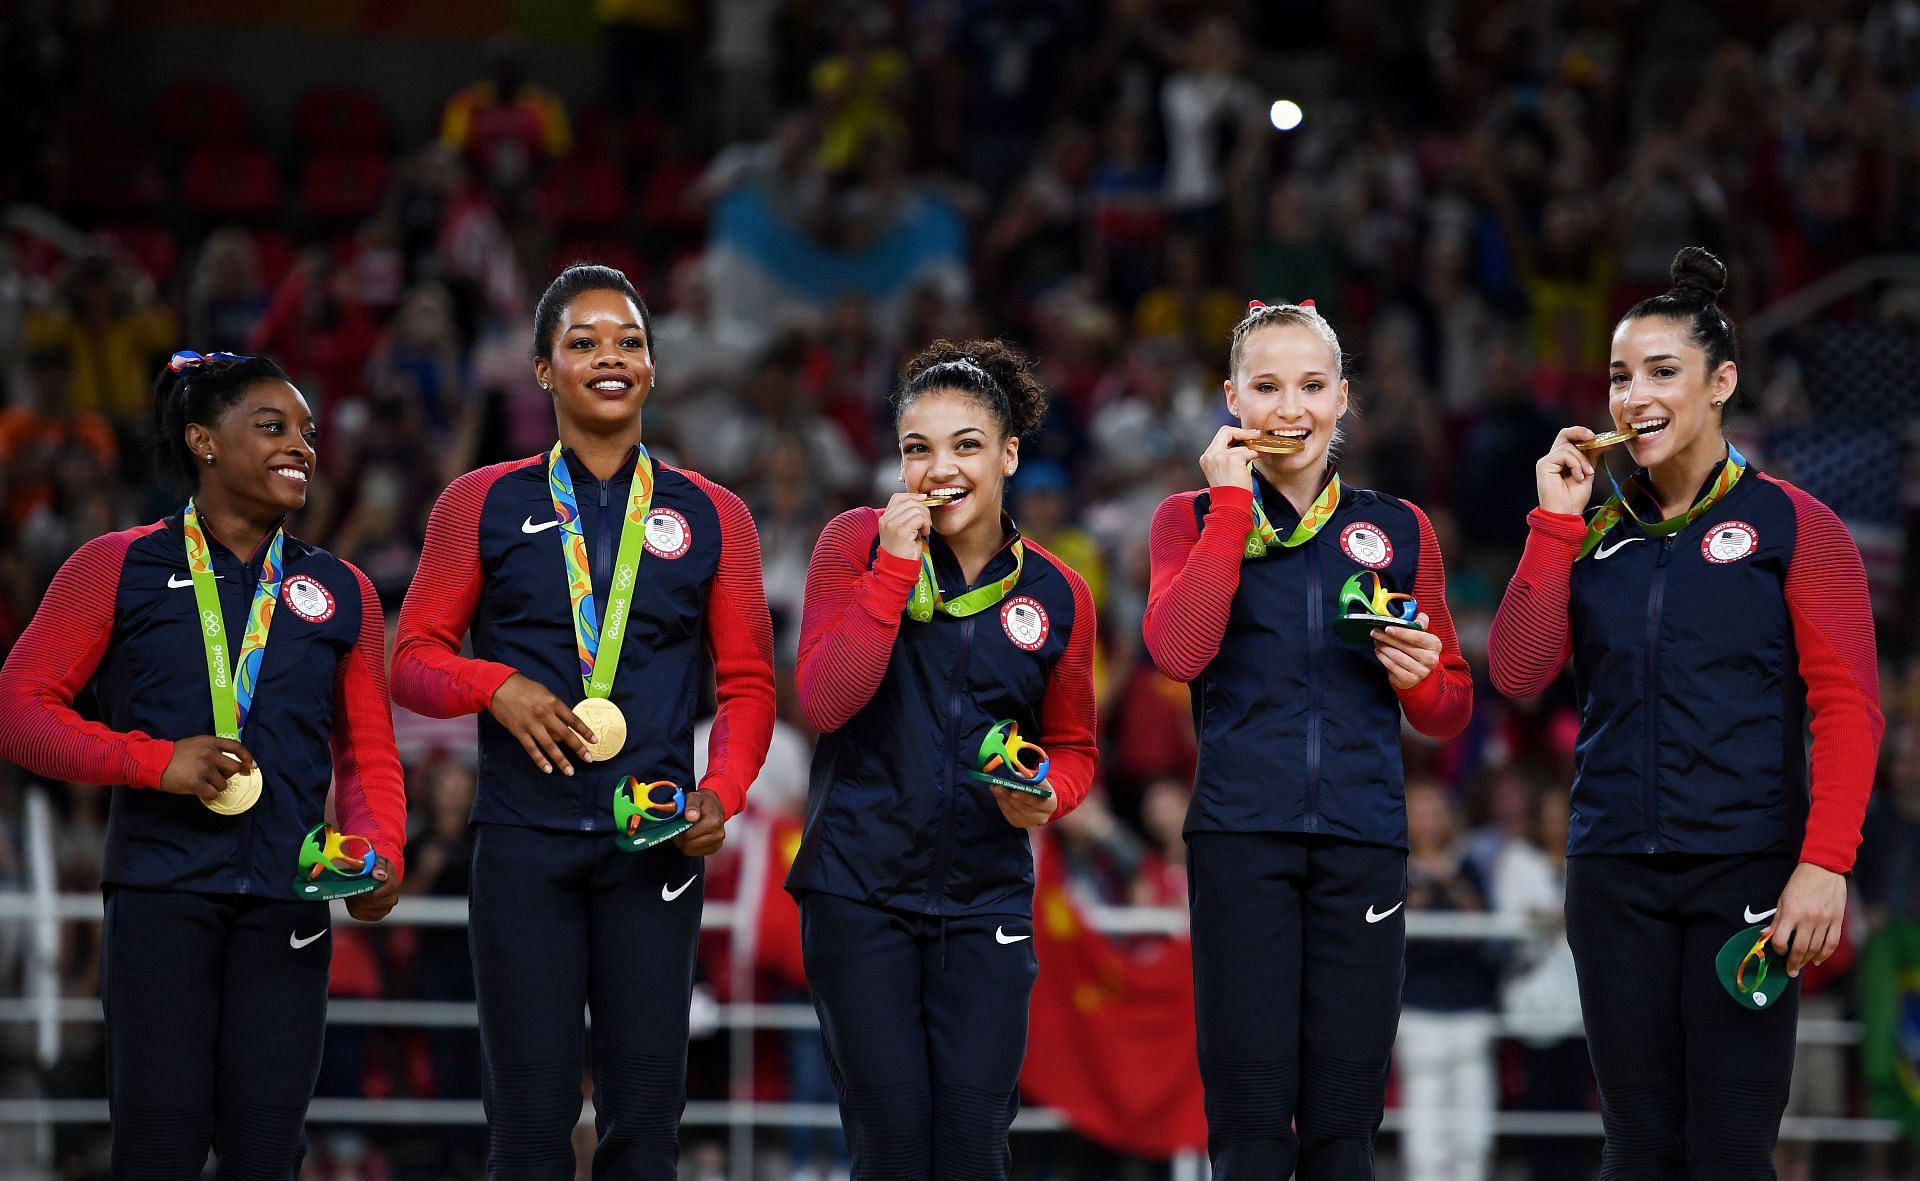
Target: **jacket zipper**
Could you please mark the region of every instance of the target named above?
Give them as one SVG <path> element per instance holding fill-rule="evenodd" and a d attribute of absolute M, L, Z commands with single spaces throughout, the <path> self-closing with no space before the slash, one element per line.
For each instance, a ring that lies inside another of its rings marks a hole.
<path fill-rule="evenodd" d="M 261 810 L 249 809 L 246 815 L 236 863 L 241 869 L 236 891 L 241 894 L 253 894 L 254 880 L 252 854 Z M 252 599 L 259 582 L 260 570 L 241 561 L 242 577 L 237 580 L 248 609 L 242 615 L 243 625 L 240 635 L 244 635 L 246 623 L 250 621 Z M 263 659 L 259 668 L 263 678 L 267 667 Z M 246 730 L 242 727 L 241 741 L 246 744 Z M 266 550 L 264 545 L 259 553 L 263 563 Z M 258 753 L 252 746 L 248 746 L 250 753 L 255 753 L 257 766 Z M 256 683 L 255 702 L 261 701 Z M 233 644 L 231 651 L 238 652 L 238 646 Z M 284 581 L 285 573 L 283 564 L 282 575 Z M 229 636 L 235 634 L 229 628 Z"/>
<path fill-rule="evenodd" d="M 960 654 L 951 679 L 953 691 L 950 697 L 946 740 L 947 772 L 944 785 L 940 841 L 926 899 L 931 904 L 944 899 L 946 880 L 951 860 L 954 795 L 960 768 L 958 737 L 964 706 L 967 669 L 975 624 L 980 612 L 961 618 Z M 982 579 L 991 564 L 1019 538 L 1016 534 L 1005 540 L 981 569 Z M 969 592 L 979 583 L 965 587 Z"/>
<path fill-rule="evenodd" d="M 1321 758 L 1321 721 L 1322 699 L 1320 668 L 1323 647 L 1322 600 L 1318 547 L 1310 542 L 1306 545 L 1309 580 L 1308 617 L 1308 655 L 1309 701 L 1307 745 L 1306 828 L 1307 832 L 1318 832 L 1320 828 L 1318 810 L 1318 781 Z"/>
<path fill-rule="evenodd" d="M 1664 597 L 1664 589 L 1673 539 L 1670 535 L 1661 542 L 1653 581 L 1649 595 L 1645 651 L 1643 719 L 1644 735 L 1643 764 L 1643 810 L 1645 829 L 1645 853 L 1658 852 L 1656 814 L 1657 801 L 1656 778 L 1656 759 L 1658 728 L 1657 658 L 1660 620 Z"/>
<path fill-rule="evenodd" d="M 606 619 L 606 599 L 611 597 L 611 583 L 610 566 L 617 543 L 610 538 L 610 482 L 598 479 L 599 512 L 595 530 L 596 541 L 590 559 L 590 589 L 605 585 L 609 589 L 606 596 L 595 594 L 595 605 L 600 635 L 604 638 Z M 591 784 L 592 775 L 581 776 L 580 795 L 580 826 L 583 831 L 593 831 L 598 814 Z"/>
<path fill-rule="evenodd" d="M 954 687 L 949 703 L 948 729 L 946 739 L 948 763 L 944 786 L 940 842 L 927 900 L 936 904 L 945 897 L 946 880 L 951 858 L 955 786 L 960 772 L 958 737 L 963 711 L 967 668 L 976 615 L 970 615 L 960 620 L 961 629 L 961 647 L 952 680 Z"/>

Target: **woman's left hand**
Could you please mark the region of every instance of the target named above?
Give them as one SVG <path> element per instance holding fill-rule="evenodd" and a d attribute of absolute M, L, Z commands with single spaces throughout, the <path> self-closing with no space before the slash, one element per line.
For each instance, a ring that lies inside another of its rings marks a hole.
<path fill-rule="evenodd" d="M 346 898 L 346 907 L 350 916 L 358 921 L 370 923 L 382 920 L 391 912 L 398 898 L 400 884 L 392 863 L 387 857 L 378 857 L 372 876 L 381 883 L 377 890 Z"/>
<path fill-rule="evenodd" d="M 1016 791 L 994 784 L 991 788 L 997 803 L 1008 822 L 1017 828 L 1031 828 L 1045 824 L 1058 809 L 1058 799 L 1055 795 L 1038 796 L 1025 792 Z"/>
<path fill-rule="evenodd" d="M 1843 934 L 1847 889 L 1845 877 L 1817 865 L 1801 862 L 1796 868 L 1778 899 L 1778 910 L 1768 931 L 1774 951 L 1787 956 L 1788 976 L 1797 977 L 1804 966 L 1823 964 L 1837 949 Z"/>
<path fill-rule="evenodd" d="M 1433 672 L 1440 662 L 1442 643 L 1438 636 L 1426 629 L 1430 618 L 1423 611 L 1416 616 L 1421 629 L 1398 626 L 1390 626 L 1374 629 L 1373 636 L 1377 658 L 1387 671 L 1392 688 L 1402 691 L 1413 688 Z"/>
<path fill-rule="evenodd" d="M 684 816 L 693 823 L 691 827 L 673 839 L 673 843 L 684 854 L 691 857 L 705 857 L 718 853 L 724 844 L 725 836 L 724 826 L 725 816 L 724 809 L 716 793 L 705 788 L 697 789 L 689 795 Z"/>

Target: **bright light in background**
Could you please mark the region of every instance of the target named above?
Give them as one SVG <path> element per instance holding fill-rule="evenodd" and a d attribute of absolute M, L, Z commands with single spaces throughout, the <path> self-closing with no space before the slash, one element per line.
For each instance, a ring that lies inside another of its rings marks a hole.
<path fill-rule="evenodd" d="M 1298 127 L 1303 120 L 1303 111 L 1299 104 L 1289 99 L 1278 99 L 1270 107 L 1270 120 L 1275 129 L 1282 132 L 1288 132 Z"/>

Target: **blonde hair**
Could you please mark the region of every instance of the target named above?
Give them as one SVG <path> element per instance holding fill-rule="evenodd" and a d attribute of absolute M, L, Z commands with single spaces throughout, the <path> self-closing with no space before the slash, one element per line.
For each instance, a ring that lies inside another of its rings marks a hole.
<path fill-rule="evenodd" d="M 1300 304 L 1266 305 L 1258 301 L 1251 302 L 1243 319 L 1235 326 L 1231 338 L 1229 365 L 1230 376 L 1238 373 L 1242 360 L 1244 339 L 1257 329 L 1272 326 L 1301 326 L 1314 332 L 1326 342 L 1333 356 L 1335 382 L 1344 378 L 1344 358 L 1337 335 L 1331 325 L 1318 311 L 1310 299 Z"/>

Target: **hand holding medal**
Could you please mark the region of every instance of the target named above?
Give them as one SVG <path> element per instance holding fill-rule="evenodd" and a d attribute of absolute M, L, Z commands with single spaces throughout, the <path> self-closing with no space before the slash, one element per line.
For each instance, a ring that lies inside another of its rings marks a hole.
<path fill-rule="evenodd" d="M 908 491 L 893 494 L 882 513 L 879 528 L 880 546 L 894 556 L 918 561 L 922 541 L 932 530 L 931 509 L 925 497 Z"/>
<path fill-rule="evenodd" d="M 1581 445 L 1591 443 L 1597 436 L 1585 426 L 1572 426 L 1559 431 L 1551 448 L 1536 464 L 1536 484 L 1540 506 L 1548 512 L 1577 516 L 1584 511 L 1591 496 L 1595 476 L 1594 463 Z"/>
<path fill-rule="evenodd" d="M 211 802 L 227 788 L 238 767 L 239 773 L 258 772 L 250 753 L 237 741 L 209 735 L 202 735 L 177 741 L 171 758 L 162 775 L 160 790 L 174 794 L 193 795 Z"/>
<path fill-rule="evenodd" d="M 557 767 L 566 775 L 574 775 L 574 767 L 568 756 L 568 751 L 585 763 L 594 761 L 594 745 L 599 735 L 558 697 L 543 685 L 517 672 L 500 686 L 489 703 L 488 710 L 500 724 L 519 741 L 528 756 L 543 772 L 550 773 Z"/>
<path fill-rule="evenodd" d="M 1247 441 L 1261 438 L 1265 432 L 1256 429 L 1229 425 L 1220 428 L 1198 462 L 1210 487 L 1240 487 L 1250 491 L 1254 488 L 1251 470 L 1252 453 L 1246 447 Z"/>

